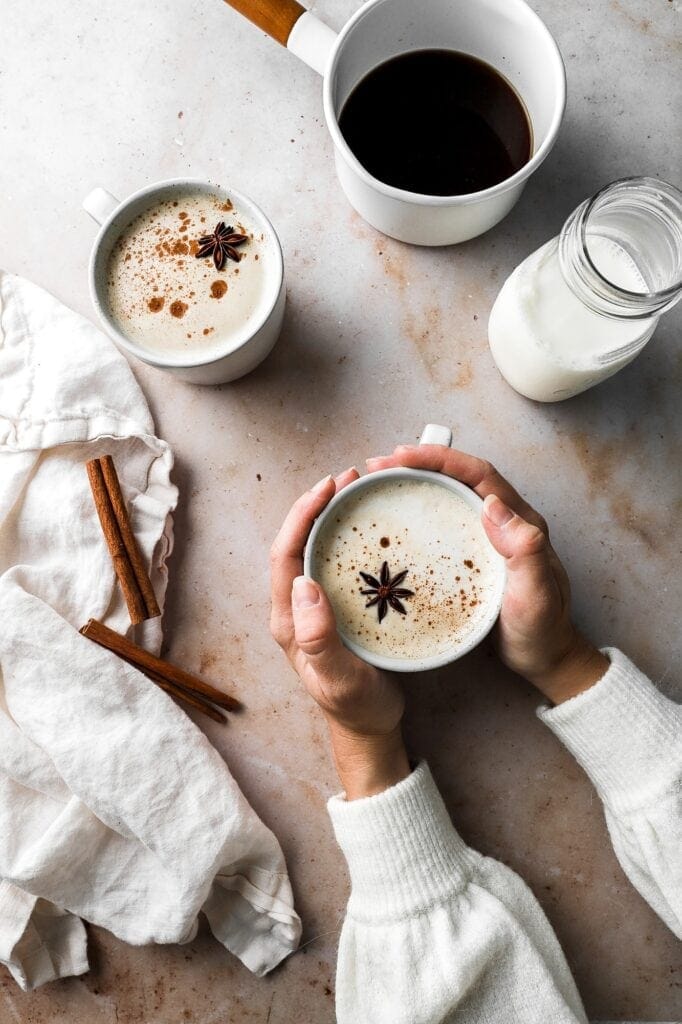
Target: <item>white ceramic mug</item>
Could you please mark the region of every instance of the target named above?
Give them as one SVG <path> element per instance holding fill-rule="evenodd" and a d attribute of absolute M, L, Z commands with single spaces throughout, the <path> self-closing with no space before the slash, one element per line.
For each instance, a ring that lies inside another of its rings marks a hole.
<path fill-rule="evenodd" d="M 491 630 L 498 618 L 502 604 L 506 579 L 505 560 L 491 548 L 491 552 L 498 571 L 495 588 L 489 599 L 487 613 L 464 643 L 453 649 L 428 658 L 416 659 L 389 658 L 378 653 L 367 650 L 340 632 L 344 645 L 363 660 L 383 670 L 399 672 L 414 672 L 435 669 L 456 661 L 477 646 Z M 480 516 L 483 502 L 475 492 L 463 483 L 443 474 L 417 469 L 401 467 L 368 474 L 351 483 L 332 499 L 315 522 L 307 542 L 304 557 L 304 574 L 314 579 L 316 575 L 314 556 L 315 544 L 328 516 L 334 514 L 336 508 L 353 494 L 376 486 L 378 482 L 407 479 L 432 482 L 456 494 Z M 452 446 L 452 433 L 449 428 L 429 423 L 425 428 L 420 439 L 420 444 Z"/>
<path fill-rule="evenodd" d="M 89 282 L 92 301 L 106 330 L 123 350 L 148 364 L 162 369 L 188 382 L 207 385 L 229 382 L 249 373 L 270 353 L 280 333 L 284 314 L 286 295 L 282 251 L 275 229 L 263 212 L 251 199 L 236 190 L 214 185 L 199 179 L 171 179 L 147 186 L 134 193 L 122 202 L 102 188 L 96 188 L 83 200 L 83 207 L 101 227 L 93 245 L 89 267 Z M 218 344 L 208 353 L 192 358 L 191 354 L 164 353 L 146 349 L 128 338 L 110 314 L 106 301 L 106 271 L 112 248 L 122 232 L 134 218 L 157 202 L 162 202 L 188 190 L 221 196 L 234 201 L 247 213 L 253 225 L 271 240 L 272 271 L 268 281 L 268 299 L 266 313 L 259 322 L 248 321 L 240 334 L 226 342 L 222 348 Z"/>
<path fill-rule="evenodd" d="M 383 233 L 409 243 L 436 246 L 458 243 L 481 234 L 499 222 L 516 203 L 529 177 L 546 158 L 555 141 L 563 117 L 566 93 L 565 71 L 560 52 L 547 27 L 523 0 L 397 0 L 369 0 L 355 13 L 338 34 L 294 0 L 226 0 L 231 5 L 324 76 L 323 97 L 326 122 L 334 143 L 337 174 L 349 202 L 365 220 Z M 473 55 L 493 66 L 513 85 L 524 102 L 532 124 L 533 150 L 530 160 L 511 177 L 488 189 L 461 196 L 432 196 L 414 193 L 384 184 L 366 171 L 344 140 L 337 119 L 351 91 L 372 68 L 396 55 L 419 49 L 449 49 Z"/>

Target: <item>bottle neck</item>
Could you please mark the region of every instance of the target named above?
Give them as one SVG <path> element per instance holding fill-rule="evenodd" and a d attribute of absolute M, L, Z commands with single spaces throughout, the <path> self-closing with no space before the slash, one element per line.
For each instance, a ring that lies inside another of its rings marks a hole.
<path fill-rule="evenodd" d="M 649 319 L 658 316 L 682 297 L 682 193 L 667 183 L 650 178 L 630 178 L 612 183 L 574 210 L 565 223 L 559 239 L 559 260 L 564 279 L 576 296 L 593 312 L 617 320 Z M 628 290 L 620 280 L 611 281 L 595 261 L 597 239 L 616 248 L 624 260 L 632 262 L 642 280 L 642 290 Z"/>

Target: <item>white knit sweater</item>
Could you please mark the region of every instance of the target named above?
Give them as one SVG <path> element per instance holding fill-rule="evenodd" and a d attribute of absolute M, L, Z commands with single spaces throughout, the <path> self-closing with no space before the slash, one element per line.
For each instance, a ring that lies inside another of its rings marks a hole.
<path fill-rule="evenodd" d="M 334 829 L 350 870 L 352 889 L 340 942 L 337 973 L 337 1012 L 339 1024 L 584 1024 L 586 1016 L 560 946 L 540 906 L 524 882 L 507 867 L 468 848 L 454 829 L 426 764 L 421 763 L 409 777 L 380 795 L 347 803 L 342 794 L 328 802 Z M 635 887 L 676 934 L 682 936 L 682 707 L 663 697 L 621 652 L 606 648 L 612 666 L 593 688 L 555 708 L 540 707 L 538 714 L 572 752 L 592 780 L 604 804 L 607 823 L 617 857 Z"/>

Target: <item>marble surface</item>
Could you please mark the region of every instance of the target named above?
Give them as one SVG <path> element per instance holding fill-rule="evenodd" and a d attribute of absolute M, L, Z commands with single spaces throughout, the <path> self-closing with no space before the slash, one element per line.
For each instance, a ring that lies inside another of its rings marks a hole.
<path fill-rule="evenodd" d="M 603 386 L 561 406 L 534 406 L 511 391 L 496 373 L 486 343 L 486 315 L 505 276 L 521 258 L 557 231 L 572 207 L 608 180 L 640 172 L 674 179 L 679 169 L 679 14 L 669 0 L 608 0 L 578 4 L 535 0 L 535 7 L 555 34 L 567 63 L 570 105 L 558 144 L 507 221 L 483 238 L 440 252 L 411 248 L 380 236 L 354 215 L 336 185 L 317 76 L 216 0 L 131 0 L 29 4 L 3 0 L 0 49 L 0 264 L 35 281 L 84 314 L 92 315 L 85 273 L 95 228 L 80 208 L 81 198 L 98 183 L 122 197 L 148 181 L 178 175 L 206 176 L 250 193 L 268 212 L 283 239 L 290 298 L 283 336 L 272 356 L 252 375 L 232 385 L 207 390 L 178 383 L 136 362 L 133 368 L 148 397 L 159 430 L 176 452 L 175 479 L 181 490 L 166 620 L 167 655 L 211 679 L 229 681 L 248 711 L 227 728 L 201 721 L 250 800 L 283 843 L 304 927 L 302 950 L 270 976 L 258 981 L 204 931 L 189 946 L 131 949 L 98 928 L 90 928 L 91 973 L 24 995 L 0 972 L 0 1022 L 19 1024 L 330 1024 L 333 1020 L 334 968 L 338 935 L 348 889 L 345 868 L 331 834 L 324 803 L 336 786 L 320 717 L 268 636 L 267 548 L 290 502 L 315 479 L 418 436 L 425 420 L 452 424 L 459 446 L 491 458 L 545 514 L 573 579 L 576 617 L 595 640 L 620 645 L 665 689 L 680 696 L 680 390 L 682 367 L 679 310 L 669 315 L 640 359 Z M 678 943 L 627 882 L 610 847 L 600 805 L 584 775 L 533 715 L 538 699 L 483 648 L 448 670 L 409 680 L 406 730 L 411 753 L 429 758 L 454 820 L 469 843 L 517 869 L 536 892 L 563 944 L 591 1018 L 682 1020 L 682 978 Z M 357 5 L 353 0 L 319 0 L 316 10 L 338 28 Z"/>

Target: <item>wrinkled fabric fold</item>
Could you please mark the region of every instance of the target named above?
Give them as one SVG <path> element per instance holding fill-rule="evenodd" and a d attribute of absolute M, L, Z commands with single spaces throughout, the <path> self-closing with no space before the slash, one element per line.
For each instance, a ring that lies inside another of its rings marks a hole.
<path fill-rule="evenodd" d="M 166 560 L 173 544 L 171 515 L 178 494 L 170 479 L 172 452 L 155 434 L 149 410 L 124 358 L 98 330 L 39 288 L 12 275 L 0 274 L 0 622 L 0 957 L 24 989 L 88 969 L 82 918 L 107 928 L 129 943 L 182 942 L 192 937 L 203 909 L 217 938 L 257 974 L 264 974 L 298 946 L 300 927 L 279 843 L 249 806 L 219 755 L 184 711 L 139 672 L 82 637 L 77 629 L 93 616 L 157 653 L 162 641 L 160 618 L 132 629 L 93 507 L 84 462 L 107 452 L 113 455 L 134 529 L 161 607 L 167 584 Z"/>
<path fill-rule="evenodd" d="M 66 976 L 80 975 L 88 970 L 86 929 L 80 919 L 48 903 L 3 880 L 0 884 L 0 963 L 5 965 L 16 982 L 25 990 L 33 989 L 47 982 Z"/>

